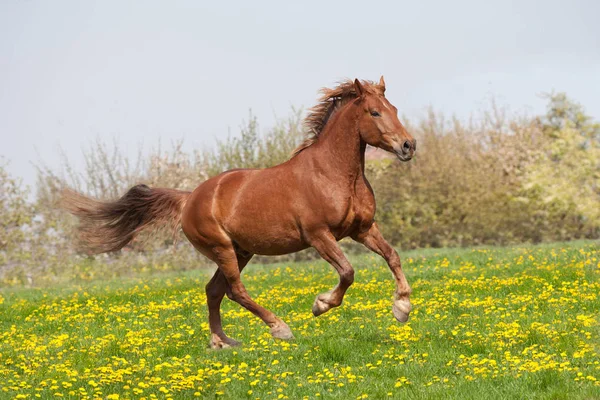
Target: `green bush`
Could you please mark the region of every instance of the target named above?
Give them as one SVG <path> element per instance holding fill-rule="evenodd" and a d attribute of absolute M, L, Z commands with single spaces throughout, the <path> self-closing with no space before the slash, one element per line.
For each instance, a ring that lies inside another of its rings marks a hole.
<path fill-rule="evenodd" d="M 33 205 L 27 202 L 28 191 L 22 187 L 21 181 L 10 176 L 6 168 L 7 164 L 6 160 L 0 159 L 0 277 L 9 276 L 26 270 L 29 259 L 31 235 L 30 228 L 35 216 Z"/>

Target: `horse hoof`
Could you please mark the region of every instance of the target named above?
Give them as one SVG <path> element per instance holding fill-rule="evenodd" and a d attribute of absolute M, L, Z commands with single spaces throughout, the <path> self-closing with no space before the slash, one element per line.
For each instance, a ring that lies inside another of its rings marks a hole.
<path fill-rule="evenodd" d="M 329 309 L 329 305 L 317 297 L 314 303 L 312 308 L 312 312 L 314 316 L 318 316 L 328 311 Z"/>
<path fill-rule="evenodd" d="M 211 349 L 216 350 L 224 349 L 228 348 L 241 346 L 241 342 L 235 340 L 227 337 L 220 337 L 217 335 L 212 335 L 211 342 L 210 340 L 209 346 Z"/>
<path fill-rule="evenodd" d="M 320 315 L 328 311 L 333 307 L 327 302 L 328 298 L 327 294 L 321 294 L 316 297 L 312 307 L 312 312 L 315 317 Z"/>
<path fill-rule="evenodd" d="M 393 306 L 393 315 L 399 322 L 403 323 L 407 321 L 411 310 L 411 306 L 409 300 L 395 300 Z"/>
<path fill-rule="evenodd" d="M 294 335 L 289 327 L 286 323 L 282 321 L 278 321 L 276 324 L 271 327 L 271 334 L 274 338 L 284 340 L 289 340 L 294 339 Z"/>

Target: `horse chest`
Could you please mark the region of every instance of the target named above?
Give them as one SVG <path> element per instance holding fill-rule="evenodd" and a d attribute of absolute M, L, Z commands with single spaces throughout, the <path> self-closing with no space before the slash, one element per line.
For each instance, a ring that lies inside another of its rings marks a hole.
<path fill-rule="evenodd" d="M 345 203 L 340 205 L 339 211 L 345 210 L 339 213 L 332 226 L 332 230 L 336 238 L 340 239 L 351 235 L 365 225 L 371 225 L 374 218 L 375 210 L 375 202 L 372 193 L 368 190 L 364 191 L 359 191 L 348 197 Z"/>

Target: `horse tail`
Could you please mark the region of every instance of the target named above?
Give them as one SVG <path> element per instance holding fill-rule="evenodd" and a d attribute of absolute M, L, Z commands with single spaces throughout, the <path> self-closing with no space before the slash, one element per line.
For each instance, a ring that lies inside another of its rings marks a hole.
<path fill-rule="evenodd" d="M 69 189 L 63 190 L 61 202 L 64 209 L 79 218 L 80 224 L 78 228 L 79 240 L 79 248 L 89 254 L 96 254 L 117 251 L 132 241 L 138 233 L 149 227 L 158 228 L 165 226 L 171 228 L 174 235 L 181 224 L 181 217 L 183 208 L 191 192 L 170 189 L 156 188 L 151 188 L 145 185 L 136 185 L 130 189 L 118 200 L 105 202 L 94 199 Z"/>

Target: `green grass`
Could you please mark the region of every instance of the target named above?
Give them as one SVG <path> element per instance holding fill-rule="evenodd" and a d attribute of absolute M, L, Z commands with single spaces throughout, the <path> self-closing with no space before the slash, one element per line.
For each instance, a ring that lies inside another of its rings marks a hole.
<path fill-rule="evenodd" d="M 352 257 L 357 277 L 342 306 L 315 319 L 310 312 L 315 295 L 333 288 L 338 278 L 325 262 L 249 266 L 242 277 L 252 297 L 287 321 L 297 338 L 289 342 L 275 341 L 257 318 L 225 298 L 223 305 L 224 331 L 245 344 L 239 348 L 216 351 L 206 349 L 209 337 L 204 287 L 211 273 L 205 270 L 41 289 L 4 289 L 0 296 L 0 398 L 143 398 L 293 398 L 524 399 L 549 399 L 600 398 L 600 270 L 600 246 L 589 241 L 548 245 L 505 248 L 431 249 L 402 253 L 404 269 L 413 288 L 413 314 L 406 325 L 397 324 L 391 313 L 393 282 L 386 264 L 374 254 Z"/>

